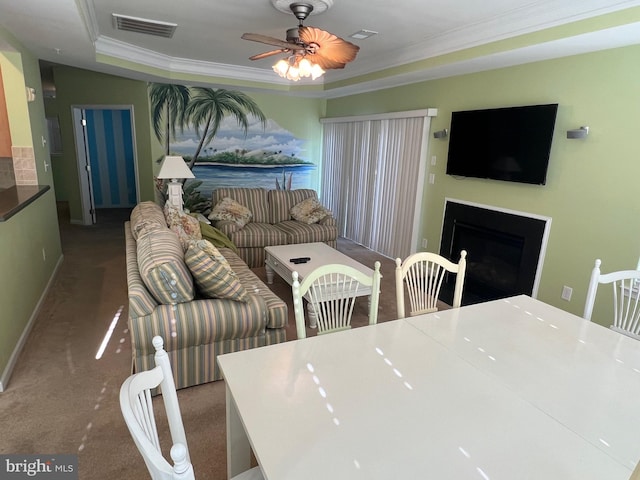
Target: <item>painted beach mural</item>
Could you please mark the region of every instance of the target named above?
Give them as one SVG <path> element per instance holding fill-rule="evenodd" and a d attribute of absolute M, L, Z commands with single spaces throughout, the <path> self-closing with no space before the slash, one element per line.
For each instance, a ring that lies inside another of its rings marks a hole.
<path fill-rule="evenodd" d="M 224 187 L 261 187 L 271 189 L 290 189 L 310 187 L 316 166 L 305 158 L 305 140 L 297 138 L 273 120 L 267 118 L 253 99 L 241 91 L 169 84 L 149 83 L 149 96 L 152 112 L 152 122 L 155 135 L 165 147 L 165 154 L 182 155 L 197 178 L 184 182 L 184 206 L 192 211 L 206 211 L 210 206 L 211 193 L 214 189 Z M 162 196 L 166 196 L 166 183 L 156 179 L 157 190 Z"/>
<path fill-rule="evenodd" d="M 258 120 L 252 119 L 246 135 L 235 119 L 227 118 L 222 121 L 217 133 L 210 143 L 202 149 L 192 169 L 196 179 L 187 181 L 185 187 L 192 181 L 203 181 L 197 189 L 206 198 L 211 198 L 212 190 L 222 187 L 259 187 L 269 189 L 286 189 L 311 188 L 311 180 L 317 166 L 305 158 L 305 141 L 296 137 L 269 118 L 264 128 Z M 182 134 L 178 133 L 170 145 L 171 153 L 181 155 L 187 162 L 191 160 L 197 148 L 200 138 L 196 133 L 194 128 L 190 126 Z"/>

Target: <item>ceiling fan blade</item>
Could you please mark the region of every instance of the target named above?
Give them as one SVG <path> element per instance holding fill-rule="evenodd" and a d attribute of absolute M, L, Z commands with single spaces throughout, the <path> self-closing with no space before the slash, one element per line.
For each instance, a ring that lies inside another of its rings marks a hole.
<path fill-rule="evenodd" d="M 250 60 L 257 60 L 275 55 L 289 53 L 291 50 L 288 48 L 284 49 L 282 49 L 274 50 L 255 55 L 250 57 Z"/>
<path fill-rule="evenodd" d="M 280 47 L 283 49 L 300 50 L 304 50 L 304 46 L 267 36 L 258 34 L 248 33 L 244 33 L 241 38 L 247 40 L 258 42 L 266 44 Z"/>
<path fill-rule="evenodd" d="M 324 59 L 326 66 L 323 66 L 320 61 L 313 61 L 319 64 L 324 68 L 343 68 L 348 63 L 354 60 L 358 52 L 360 47 L 340 38 L 335 35 L 320 29 L 313 27 L 302 26 L 299 29 L 300 40 L 316 50 L 311 52 L 314 57 L 320 57 Z"/>

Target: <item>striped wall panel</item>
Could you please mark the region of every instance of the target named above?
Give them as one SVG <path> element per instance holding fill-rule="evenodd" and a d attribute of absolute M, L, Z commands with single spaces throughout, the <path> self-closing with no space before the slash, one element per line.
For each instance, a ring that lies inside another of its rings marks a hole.
<path fill-rule="evenodd" d="M 136 206 L 136 192 L 134 158 L 134 150 L 132 133 L 131 112 L 127 110 L 115 110 L 89 109 L 85 111 L 87 126 L 87 146 L 89 153 L 94 201 L 96 208 L 126 208 Z"/>

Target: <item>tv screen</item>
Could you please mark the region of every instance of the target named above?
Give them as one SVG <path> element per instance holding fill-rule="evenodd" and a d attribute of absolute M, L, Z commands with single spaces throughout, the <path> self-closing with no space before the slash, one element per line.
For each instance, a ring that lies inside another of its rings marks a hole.
<path fill-rule="evenodd" d="M 558 104 L 539 105 L 453 112 L 450 129 L 450 138 L 446 173 L 453 176 L 473 177 L 543 185 L 545 184 Z"/>

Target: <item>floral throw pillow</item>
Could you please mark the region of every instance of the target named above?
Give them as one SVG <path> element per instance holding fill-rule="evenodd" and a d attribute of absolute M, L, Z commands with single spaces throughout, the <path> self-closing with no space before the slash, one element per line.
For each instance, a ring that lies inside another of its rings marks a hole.
<path fill-rule="evenodd" d="M 231 221 L 243 228 L 249 222 L 252 217 L 252 213 L 248 208 L 229 197 L 225 197 L 215 205 L 208 217 L 211 220 L 224 220 Z"/>
<path fill-rule="evenodd" d="M 308 198 L 297 204 L 291 208 L 290 213 L 295 220 L 310 224 L 317 222 L 332 214 L 331 212 L 325 208 L 314 198 Z"/>
<path fill-rule="evenodd" d="M 171 230 L 177 234 L 184 251 L 187 249 L 191 241 L 203 239 L 202 238 L 200 227 L 200 223 L 196 218 L 181 211 L 167 200 L 164 209 L 164 213 L 167 224 Z"/>
<path fill-rule="evenodd" d="M 222 298 L 247 303 L 247 292 L 225 258 L 213 244 L 206 240 L 192 241 L 185 254 L 185 262 L 192 274 L 199 291 L 208 298 Z"/>

